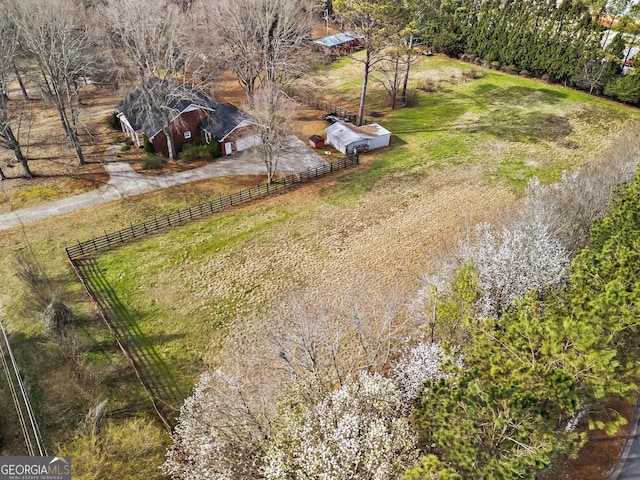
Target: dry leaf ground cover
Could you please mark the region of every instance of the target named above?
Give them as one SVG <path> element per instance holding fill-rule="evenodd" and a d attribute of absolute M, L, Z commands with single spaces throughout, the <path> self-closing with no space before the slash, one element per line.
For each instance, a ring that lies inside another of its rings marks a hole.
<path fill-rule="evenodd" d="M 535 174 L 545 181 L 555 181 L 562 170 L 599 160 L 620 131 L 638 117 L 633 110 L 569 90 L 495 72 L 486 72 L 482 78 L 468 79 L 463 73 L 473 67 L 440 57 L 421 58 L 411 83 L 415 89 L 427 78 L 441 79 L 439 90 L 432 93 L 418 91 L 416 107 L 389 111 L 384 91 L 372 82 L 367 111 L 376 113 L 381 124 L 393 132 L 392 147 L 363 156 L 361 165 L 337 177 L 329 178 L 106 253 L 96 259 L 98 270 L 125 306 L 134 313 L 140 331 L 151 341 L 185 396 L 205 364 L 217 364 L 227 328 L 256 312 L 267 312 L 284 295 L 299 288 L 313 289 L 320 296 L 340 296 L 345 286 L 392 291 L 400 299 L 409 298 L 419 286 L 421 274 L 433 272 L 440 254 L 455 245 L 476 222 L 499 220 L 501 211 L 518 200 L 528 179 Z M 79 435 L 80 446 L 87 438 L 74 419 L 97 399 L 110 400 L 110 424 L 129 426 L 146 408 L 133 378 L 121 365 L 108 332 L 96 319 L 64 261 L 64 244 L 85 239 L 240 187 L 254 178 L 233 178 L 199 183 L 93 208 L 0 233 L 3 296 L 0 306 L 17 339 L 17 349 L 41 395 L 35 396 L 42 418 L 46 418 L 48 440 L 74 446 L 69 437 Z M 69 300 L 80 314 L 82 328 L 93 341 L 86 368 L 97 376 L 109 370 L 110 376 L 87 387 L 68 373 L 68 363 L 53 356 L 34 359 L 30 354 L 33 342 L 50 345 L 33 316 L 24 315 L 18 282 L 12 276 L 14 252 L 30 252 L 67 289 Z M 346 58 L 301 81 L 299 88 L 355 111 L 361 65 Z M 303 107 L 297 127 L 300 136 L 320 132 L 319 113 Z M 63 381 L 73 386 L 46 396 L 47 386 Z M 146 455 L 162 462 L 162 442 Z M 157 478 L 158 471 L 141 466 L 140 477 Z"/>

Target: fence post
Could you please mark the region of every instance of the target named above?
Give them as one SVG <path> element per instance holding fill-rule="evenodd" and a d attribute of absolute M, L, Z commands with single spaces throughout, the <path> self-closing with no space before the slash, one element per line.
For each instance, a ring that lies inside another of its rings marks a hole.
<path fill-rule="evenodd" d="M 311 168 L 300 173 L 282 176 L 279 180 L 254 187 L 248 189 L 248 198 L 259 197 L 272 190 L 276 190 L 307 181 L 323 176 L 331 172 L 336 172 L 348 167 L 359 163 L 359 153 L 348 155 L 333 162 L 328 162 L 321 167 Z M 96 252 L 107 246 L 112 247 L 110 235 L 104 229 L 104 236 L 90 239 L 83 242 L 77 241 L 77 246 L 73 246 L 71 250 L 66 246 L 65 249 L 70 260 L 90 252 Z M 184 218 L 193 220 L 195 216 L 202 215 L 207 208 L 212 212 L 219 210 L 227 206 L 233 206 L 233 194 L 227 195 L 228 205 L 223 204 L 222 195 L 220 192 L 217 208 L 212 200 L 187 209 L 189 214 Z M 143 230 L 145 235 L 161 229 L 156 213 L 153 221 L 144 222 L 135 226 L 131 221 L 129 229 L 131 233 L 131 238 L 137 238 L 136 231 L 137 226 L 142 226 L 140 236 Z M 127 228 L 114 231 L 114 245 L 125 243 L 124 234 Z M 166 220 L 167 226 L 171 227 L 177 225 L 172 219 L 173 214 L 163 215 Z M 182 221 L 182 209 L 176 212 L 179 226 Z M 234 193 L 239 196 L 239 201 L 243 202 L 244 189 Z M 101 238 L 106 239 L 101 247 L 97 246 L 98 239 L 102 242 Z M 194 212 L 196 207 L 199 208 L 199 214 Z M 252 192 L 255 187 L 256 195 Z"/>

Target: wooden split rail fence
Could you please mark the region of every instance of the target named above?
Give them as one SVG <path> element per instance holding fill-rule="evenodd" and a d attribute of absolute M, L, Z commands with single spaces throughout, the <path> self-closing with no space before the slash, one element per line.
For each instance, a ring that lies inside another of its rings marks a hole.
<path fill-rule="evenodd" d="M 306 95 L 291 89 L 287 89 L 285 93 L 290 97 L 296 101 L 307 105 L 321 111 L 324 111 L 328 114 L 333 114 L 340 118 L 355 124 L 357 125 L 358 115 L 349 110 Z M 366 117 L 363 118 L 362 125 L 366 125 L 375 123 L 375 120 Z"/>
<path fill-rule="evenodd" d="M 208 201 L 167 215 L 157 216 L 150 220 L 136 224 L 131 224 L 129 227 L 71 245 L 66 247 L 67 256 L 71 262 L 75 259 L 120 245 L 130 240 L 151 234 L 168 227 L 181 225 L 189 221 L 240 203 L 268 195 L 279 190 L 298 184 L 308 182 L 314 179 L 326 176 L 357 164 L 359 160 L 357 155 L 350 155 L 335 162 L 323 164 L 322 166 L 299 173 L 290 174 L 275 180 L 270 184 L 262 184 Z"/>

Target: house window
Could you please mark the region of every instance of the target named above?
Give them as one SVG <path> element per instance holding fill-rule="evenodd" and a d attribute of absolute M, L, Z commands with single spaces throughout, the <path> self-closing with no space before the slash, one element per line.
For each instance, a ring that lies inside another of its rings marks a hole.
<path fill-rule="evenodd" d="M 189 131 L 185 131 L 184 134 L 184 138 L 186 139 L 190 139 L 191 137 L 191 132 Z"/>

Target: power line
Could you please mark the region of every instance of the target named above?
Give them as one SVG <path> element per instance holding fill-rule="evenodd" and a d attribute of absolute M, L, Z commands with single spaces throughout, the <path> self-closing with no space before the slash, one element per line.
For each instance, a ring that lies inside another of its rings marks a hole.
<path fill-rule="evenodd" d="M 33 446 L 31 440 L 25 421 L 24 416 L 14 384 L 9 367 L 6 361 L 5 352 L 0 344 L 0 354 L 7 381 L 9 388 L 17 414 L 20 427 L 22 431 L 27 451 L 30 456 L 34 456 Z"/>
<path fill-rule="evenodd" d="M 1 320 L 0 321 L 0 326 L 8 354 L 10 358 L 14 373 L 22 398 L 27 414 L 35 442 L 40 456 L 46 456 L 47 454 L 39 427 L 25 387 L 23 382 L 5 330 Z M 35 451 L 31 442 L 31 436 L 28 431 L 22 410 L 19 400 L 4 353 L 1 349 L 3 366 L 5 371 L 19 419 L 29 454 L 32 456 L 36 455 Z"/>

